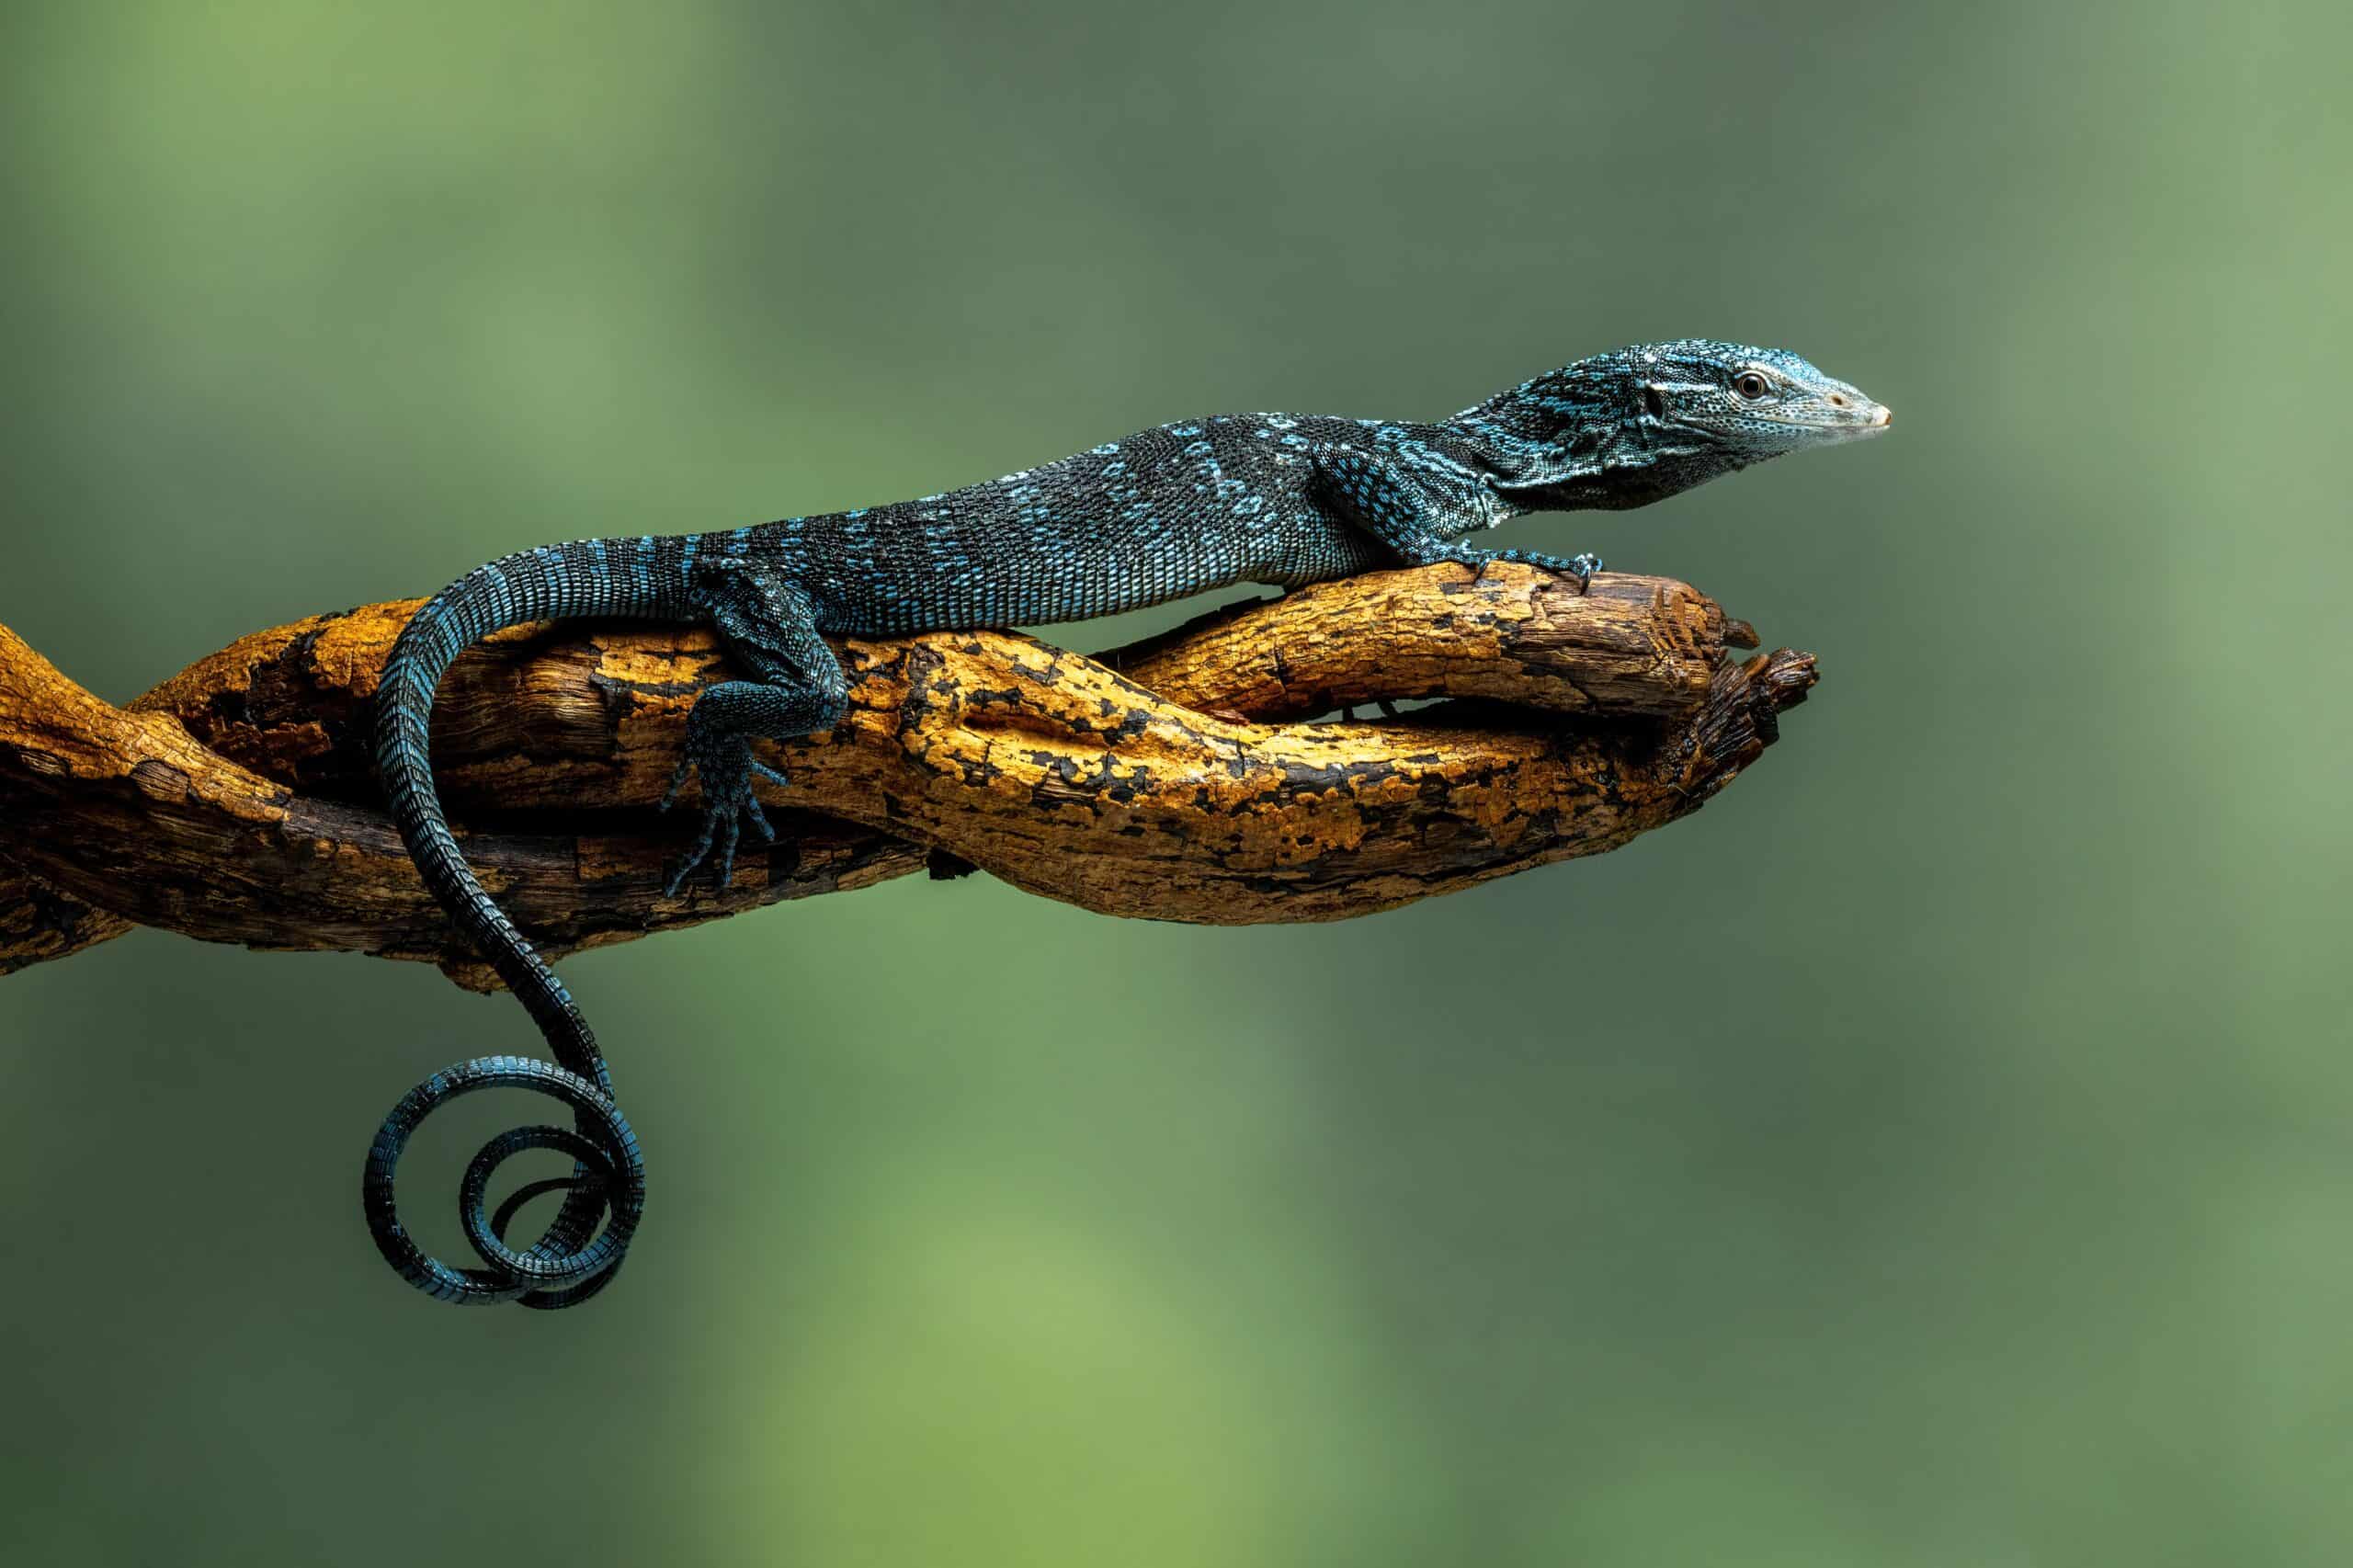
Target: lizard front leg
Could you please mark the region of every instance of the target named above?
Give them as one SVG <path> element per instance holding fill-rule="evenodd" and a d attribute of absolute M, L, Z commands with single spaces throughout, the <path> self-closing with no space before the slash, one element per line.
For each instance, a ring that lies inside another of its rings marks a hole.
<path fill-rule="evenodd" d="M 1314 449 L 1313 462 L 1326 499 L 1349 521 L 1373 536 L 1412 565 L 1450 561 L 1478 568 L 1492 561 L 1527 564 L 1569 576 L 1583 591 L 1604 564 L 1598 556 L 1586 552 L 1569 558 L 1517 550 L 1488 550 L 1468 544 L 1460 536 L 1486 525 L 1487 517 L 1474 510 L 1472 502 L 1434 496 L 1427 486 L 1379 458 L 1347 447 L 1325 445 Z"/>
<path fill-rule="evenodd" d="M 847 683 L 837 659 L 817 631 L 813 603 L 806 592 L 782 572 L 722 556 L 698 568 L 694 593 L 713 621 L 731 658 L 756 678 L 723 682 L 702 692 L 688 714 L 686 749 L 661 805 L 669 807 L 691 771 L 698 778 L 703 803 L 701 830 L 665 890 L 674 895 L 688 875 L 718 846 L 717 886 L 728 883 L 743 823 L 747 818 L 766 840 L 775 835 L 751 788 L 756 775 L 784 782 L 784 775 L 753 759 L 750 742 L 756 737 L 790 739 L 832 728 L 847 707 Z"/>

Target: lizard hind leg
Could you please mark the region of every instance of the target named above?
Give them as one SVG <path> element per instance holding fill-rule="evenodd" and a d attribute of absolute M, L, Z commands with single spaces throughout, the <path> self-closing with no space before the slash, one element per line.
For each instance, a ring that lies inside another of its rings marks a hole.
<path fill-rule="evenodd" d="M 786 573 L 724 557 L 699 569 L 695 592 L 719 631 L 732 660 L 756 678 L 722 682 L 701 692 L 688 716 L 687 744 L 662 806 L 670 805 L 692 773 L 702 797 L 702 820 L 698 836 L 674 870 L 665 894 L 673 897 L 697 866 L 714 857 L 715 886 L 726 887 L 745 821 L 767 840 L 774 834 L 752 789 L 756 777 L 784 783 L 784 775 L 752 757 L 754 738 L 790 739 L 831 729 L 847 707 L 847 683 L 837 659 L 818 631 L 814 602 Z"/>

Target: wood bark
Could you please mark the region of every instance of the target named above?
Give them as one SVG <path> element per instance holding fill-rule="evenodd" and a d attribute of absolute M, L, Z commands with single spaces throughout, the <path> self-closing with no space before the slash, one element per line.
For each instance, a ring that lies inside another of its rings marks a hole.
<path fill-rule="evenodd" d="M 1104 913 L 1217 924 L 1324 920 L 1370 913 L 1552 860 L 1608 849 L 1696 809 L 1758 756 L 1814 678 L 1811 656 L 1784 651 L 1733 665 L 1724 650 L 1755 636 L 1686 584 L 1604 574 L 1587 595 L 1529 568 L 1439 566 L 1331 583 L 1209 615 L 1162 637 L 1092 658 L 1011 632 L 837 641 L 851 684 L 850 710 L 832 733 L 764 749 L 792 783 L 767 790 L 778 841 L 746 846 L 726 889 L 699 879 L 665 898 L 663 871 L 691 833 L 691 814 L 655 815 L 696 692 L 730 673 L 705 627 L 574 622 L 504 632 L 460 658 L 442 686 L 433 734 L 437 778 L 486 888 L 551 956 L 688 925 L 769 903 L 970 863 L 1024 889 Z M 414 600 L 311 619 L 243 638 L 119 710 L 85 692 L 0 627 L 0 972 L 74 952 L 138 923 L 256 947 L 344 949 L 433 961 L 476 989 L 496 983 L 426 894 L 380 804 L 367 759 L 375 680 Z M 1381 722 L 1307 722 L 1345 703 L 1451 698 Z"/>

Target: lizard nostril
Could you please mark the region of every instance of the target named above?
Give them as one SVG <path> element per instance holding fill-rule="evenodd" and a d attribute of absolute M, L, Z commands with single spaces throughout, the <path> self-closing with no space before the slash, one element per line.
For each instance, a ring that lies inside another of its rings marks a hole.
<path fill-rule="evenodd" d="M 1832 406 L 1842 409 L 1847 407 L 1847 400 L 1841 394 L 1834 392 L 1829 394 L 1828 400 Z"/>

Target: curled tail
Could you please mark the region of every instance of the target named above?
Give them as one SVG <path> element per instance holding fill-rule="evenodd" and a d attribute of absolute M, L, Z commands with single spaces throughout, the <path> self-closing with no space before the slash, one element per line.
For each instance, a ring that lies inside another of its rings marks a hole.
<path fill-rule="evenodd" d="M 695 614 L 686 589 L 697 539 L 592 540 L 533 550 L 478 567 L 434 597 L 407 622 L 387 664 L 377 699 L 377 763 L 392 814 L 426 887 L 530 1013 L 556 1060 L 552 1062 L 509 1055 L 475 1059 L 432 1075 L 402 1099 L 381 1128 L 363 1167 L 362 1207 L 379 1249 L 402 1278 L 438 1299 L 460 1305 L 505 1301 L 550 1310 L 585 1301 L 614 1278 L 642 1209 L 645 1171 L 636 1140 L 614 1102 L 611 1077 L 591 1031 L 565 988 L 486 892 L 464 859 L 435 789 L 427 753 L 431 706 L 442 674 L 466 647 L 499 628 L 554 618 L 597 615 L 685 619 Z M 400 1225 L 394 1200 L 394 1168 L 415 1128 L 440 1104 L 476 1090 L 494 1086 L 532 1088 L 571 1107 L 574 1127 L 537 1126 L 510 1131 L 483 1147 L 467 1169 L 460 1210 L 483 1267 L 457 1269 L 425 1253 Z M 575 1159 L 571 1177 L 528 1185 L 486 1219 L 483 1208 L 491 1175 L 506 1158 L 529 1147 L 555 1149 Z M 506 1224 L 528 1198 L 558 1187 L 569 1189 L 561 1210 L 541 1239 L 523 1252 L 505 1244 Z"/>

